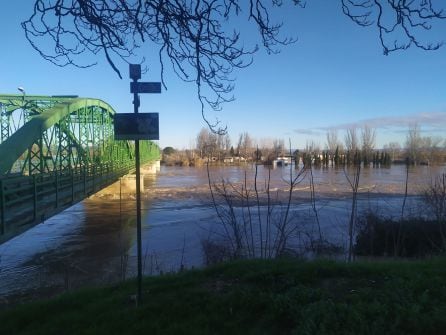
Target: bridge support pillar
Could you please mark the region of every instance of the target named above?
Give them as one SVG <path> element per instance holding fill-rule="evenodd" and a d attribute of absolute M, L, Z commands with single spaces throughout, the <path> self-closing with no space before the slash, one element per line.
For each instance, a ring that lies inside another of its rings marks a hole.
<path fill-rule="evenodd" d="M 113 198 L 118 197 L 120 193 L 124 195 L 134 194 L 136 190 L 136 182 L 135 184 L 136 174 L 127 174 L 120 178 L 120 180 L 101 190 L 94 195 L 101 196 L 113 196 Z M 156 161 L 145 165 L 141 167 L 140 182 L 141 188 L 141 192 L 144 192 L 145 187 L 144 182 L 145 177 L 153 175 L 160 171 L 160 161 Z"/>
<path fill-rule="evenodd" d="M 146 175 L 155 174 L 160 171 L 160 162 L 158 159 L 157 161 L 141 166 L 141 173 L 142 175 Z"/>
<path fill-rule="evenodd" d="M 122 190 L 130 191 L 131 193 L 135 192 L 136 186 L 135 179 L 136 181 L 136 175 L 134 174 L 130 174 L 123 176 L 121 179 L 121 186 Z M 140 178 L 141 192 L 144 192 L 144 177 L 141 173 Z M 122 192 L 125 193 L 127 192 Z"/>

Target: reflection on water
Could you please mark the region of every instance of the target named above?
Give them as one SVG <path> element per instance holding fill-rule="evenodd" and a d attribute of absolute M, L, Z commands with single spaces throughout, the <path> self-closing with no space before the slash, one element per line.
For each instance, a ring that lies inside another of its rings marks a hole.
<path fill-rule="evenodd" d="M 48 294 L 83 285 L 117 281 L 124 276 L 134 276 L 136 263 L 135 228 L 135 201 L 130 199 L 91 197 L 0 246 L 0 304 L 8 301 L 10 295 L 31 289 Z M 143 208 L 143 242 L 144 270 L 146 274 L 175 270 L 182 265 L 186 267 L 198 266 L 202 264 L 201 246 L 200 241 L 208 237 L 217 219 L 209 197 L 207 172 L 206 168 L 162 167 L 158 175 L 146 178 Z M 329 168 L 315 170 L 313 174 L 316 187 L 318 212 L 324 234 L 340 245 L 345 244 L 350 206 L 350 190 L 346 178 L 346 170 Z M 406 175 L 405 166 L 395 166 L 388 169 L 362 169 L 360 181 L 361 195 L 358 206 L 363 209 L 367 208 L 384 213 L 400 213 Z M 412 168 L 409 172 L 409 194 L 413 196 L 407 205 L 408 211 L 418 211 L 419 200 L 416 196 L 431 179 L 446 171 L 444 167 L 423 167 Z M 246 175 L 247 184 L 252 185 L 256 169 L 252 166 L 240 167 L 212 167 L 209 172 L 214 183 L 224 179 L 233 183 L 242 183 Z M 290 170 L 286 167 L 272 170 L 259 166 L 257 171 L 259 188 L 264 187 L 269 174 L 271 174 L 271 190 L 287 190 Z M 306 222 L 311 222 L 312 216 L 308 200 L 309 180 L 307 175 L 297 187 L 296 198 L 292 211 Z"/>

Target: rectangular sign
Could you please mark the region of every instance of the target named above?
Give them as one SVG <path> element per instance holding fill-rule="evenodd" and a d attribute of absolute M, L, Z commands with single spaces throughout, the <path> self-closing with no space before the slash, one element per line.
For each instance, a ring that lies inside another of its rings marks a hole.
<path fill-rule="evenodd" d="M 137 80 L 141 79 L 141 65 L 139 64 L 129 64 L 129 75 L 130 79 Z"/>
<path fill-rule="evenodd" d="M 159 140 L 159 113 L 122 113 L 114 115 L 114 132 L 115 140 Z"/>
<path fill-rule="evenodd" d="M 161 93 L 161 83 L 159 82 L 130 82 L 130 93 Z"/>

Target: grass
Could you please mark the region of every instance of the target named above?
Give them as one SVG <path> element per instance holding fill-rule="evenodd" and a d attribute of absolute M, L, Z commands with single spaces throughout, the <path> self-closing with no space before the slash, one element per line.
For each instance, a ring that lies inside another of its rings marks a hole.
<path fill-rule="evenodd" d="M 137 309 L 131 297 L 135 292 L 135 282 L 129 282 L 113 287 L 85 290 L 63 295 L 55 299 L 16 306 L 0 312 L 0 329 L 2 334 L 381 334 L 446 334 L 446 257 L 423 261 L 359 262 L 351 264 L 322 261 L 307 262 L 291 260 L 259 261 L 242 261 L 220 265 L 203 270 L 188 271 L 178 274 L 147 278 L 144 282 L 144 304 Z"/>

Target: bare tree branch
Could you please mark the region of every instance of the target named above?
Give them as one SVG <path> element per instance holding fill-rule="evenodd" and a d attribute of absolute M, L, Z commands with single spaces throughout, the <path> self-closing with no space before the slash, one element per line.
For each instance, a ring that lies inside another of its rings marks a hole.
<path fill-rule="evenodd" d="M 262 44 L 268 52 L 277 52 L 279 46 L 293 43 L 295 39 L 281 36 L 281 22 L 273 22 L 272 16 L 273 8 L 280 8 L 284 1 L 274 0 L 88 0 L 35 0 L 33 14 L 21 24 L 28 40 L 43 58 L 59 66 L 73 65 L 79 67 L 90 67 L 96 63 L 82 63 L 81 55 L 85 53 L 102 54 L 115 72 L 122 78 L 118 63 L 121 61 L 130 62 L 139 57 L 138 50 L 144 43 L 158 50 L 159 62 L 161 66 L 161 80 L 166 89 L 165 62 L 170 63 L 176 75 L 184 81 L 193 82 L 197 85 L 197 96 L 201 104 L 201 111 L 204 119 L 214 132 L 221 134 L 226 133 L 226 128 L 220 126 L 219 120 L 209 121 L 204 110 L 206 105 L 217 111 L 224 102 L 233 100 L 234 79 L 233 70 L 249 66 L 252 62 L 252 56 L 259 48 L 255 45 L 247 49 L 241 39 L 240 32 L 230 27 L 237 27 L 237 17 L 243 14 L 247 20 L 257 27 Z M 286 0 L 287 3 L 303 6 L 300 0 Z"/>
<path fill-rule="evenodd" d="M 234 70 L 250 66 L 253 55 L 259 48 L 256 44 L 246 47 L 240 30 L 232 27 L 240 27 L 241 18 L 246 20 L 258 30 L 260 42 L 269 53 L 277 53 L 281 46 L 295 42 L 297 38 L 284 36 L 279 11 L 289 9 L 285 5 L 305 6 L 304 0 L 34 0 L 33 14 L 22 23 L 26 37 L 34 49 L 45 59 L 59 66 L 73 65 L 80 67 L 92 67 L 96 62 L 88 63 L 81 56 L 86 53 L 103 55 L 114 71 L 121 77 L 119 62 L 144 62 L 139 49 L 145 44 L 158 51 L 158 61 L 161 67 L 161 81 L 166 89 L 165 71 L 166 63 L 170 64 L 175 74 L 184 81 L 196 83 L 197 96 L 201 104 L 201 112 L 210 129 L 219 134 L 226 133 L 226 128 L 221 126 L 218 119 L 211 121 L 207 119 L 206 106 L 218 111 L 224 102 L 233 101 Z M 445 19 L 444 4 L 441 0 L 340 0 L 344 14 L 360 26 L 377 27 L 380 42 L 386 55 L 392 51 L 408 49 L 411 45 L 424 50 L 435 50 L 443 46 L 443 41 L 428 40 L 427 32 Z"/>
<path fill-rule="evenodd" d="M 436 50 L 444 44 L 444 41 L 430 41 L 426 39 L 426 32 L 430 30 L 433 26 L 446 18 L 446 14 L 444 11 L 445 3 L 440 0 L 341 0 L 343 12 L 354 22 L 363 27 L 374 26 L 378 29 L 380 42 L 383 48 L 383 52 L 386 56 L 391 52 L 399 50 L 405 50 L 412 46 L 425 50 Z"/>

